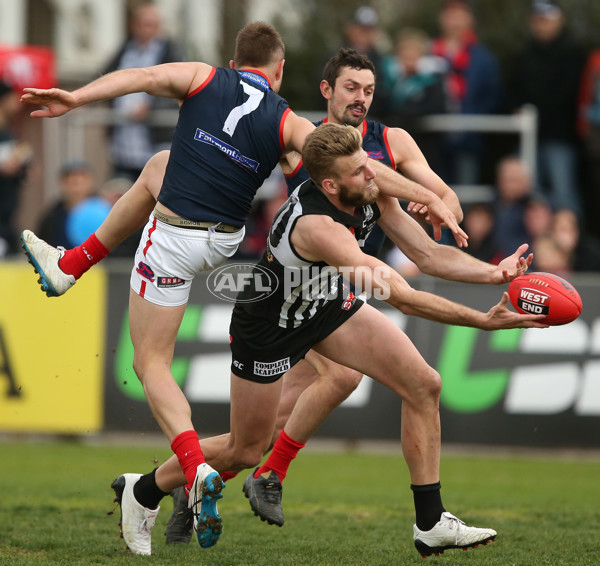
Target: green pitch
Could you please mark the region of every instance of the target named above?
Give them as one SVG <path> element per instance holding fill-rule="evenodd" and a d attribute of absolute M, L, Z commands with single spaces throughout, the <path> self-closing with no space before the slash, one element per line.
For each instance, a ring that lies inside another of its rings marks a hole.
<path fill-rule="evenodd" d="M 188 546 L 165 546 L 163 532 L 172 507 L 170 498 L 165 498 L 153 534 L 153 557 L 131 556 L 118 534 L 119 509 L 112 501 L 111 481 L 122 472 L 146 472 L 170 455 L 167 448 L 80 445 L 75 443 L 20 443 L 4 442 L 0 444 L 0 563 L 4 566 L 106 565 L 281 566 L 357 565 L 378 566 L 421 564 L 457 564 L 538 566 L 595 565 L 600 564 L 600 459 L 589 457 L 514 457 L 447 454 L 442 462 L 442 492 L 447 509 L 470 524 L 492 527 L 498 531 L 498 541 L 477 549 L 448 551 L 442 556 L 424 561 L 413 548 L 412 537 L 413 510 L 407 470 L 400 454 L 328 453 L 306 450 L 293 465 L 284 485 L 283 498 L 286 522 L 282 529 L 267 524 L 254 517 L 241 491 L 244 475 L 229 481 L 219 508 L 224 521 L 224 532 L 217 547 L 203 551 L 194 541 Z"/>

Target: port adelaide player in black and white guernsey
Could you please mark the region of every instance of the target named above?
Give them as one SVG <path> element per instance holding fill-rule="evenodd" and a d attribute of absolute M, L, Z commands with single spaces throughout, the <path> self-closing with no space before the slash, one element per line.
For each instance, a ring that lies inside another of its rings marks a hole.
<path fill-rule="evenodd" d="M 522 257 L 527 248 L 526 243 L 496 266 L 482 262 L 454 247 L 436 244 L 413 218 L 403 211 L 397 199 L 380 194 L 359 133 L 355 127 L 330 123 L 319 126 L 307 136 L 301 153 L 310 178 L 297 188 L 277 213 L 267 239 L 267 248 L 246 288 L 237 296 L 230 327 L 233 377 L 231 384 L 231 413 L 233 419 L 262 429 L 262 444 L 267 447 L 278 414 L 282 376 L 313 348 L 321 355 L 371 377 L 402 397 L 401 429 L 403 454 L 409 468 L 415 505 L 414 544 L 423 557 L 450 549 L 474 547 L 496 539 L 496 530 L 469 526 L 447 511 L 442 502 L 439 470 L 441 442 L 439 411 L 441 376 L 429 366 L 404 332 L 378 310 L 356 297 L 346 280 L 357 283 L 402 312 L 443 323 L 487 329 L 546 327 L 539 315 L 513 313 L 507 307 L 509 295 L 503 291 L 501 301 L 485 313 L 424 291 L 413 289 L 395 270 L 359 249 L 377 221 L 388 237 L 429 275 L 467 283 L 504 284 L 526 271 L 534 256 Z M 268 268 L 277 284 L 266 298 L 261 274 Z"/>
<path fill-rule="evenodd" d="M 379 208 L 375 202 L 357 207 L 355 216 L 335 207 L 310 178 L 296 189 L 277 213 L 270 231 L 265 252 L 255 268 L 255 276 L 238 296 L 232 319 L 231 334 L 233 360 L 231 371 L 240 377 L 261 382 L 273 382 L 300 360 L 314 344 L 322 340 L 356 312 L 363 303 L 351 290 L 351 285 L 335 268 L 323 262 L 314 262 L 304 259 L 295 249 L 291 241 L 291 235 L 298 219 L 305 215 L 326 215 L 348 228 L 361 248 L 380 215 Z M 265 298 L 254 300 L 265 295 L 263 286 L 258 284 L 265 269 L 274 275 L 275 283 L 271 293 Z"/>

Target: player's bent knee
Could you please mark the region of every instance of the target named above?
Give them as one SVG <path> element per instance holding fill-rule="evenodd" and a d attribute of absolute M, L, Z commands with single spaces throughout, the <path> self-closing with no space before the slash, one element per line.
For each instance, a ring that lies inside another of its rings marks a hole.
<path fill-rule="evenodd" d="M 334 373 L 333 377 L 336 382 L 341 382 L 344 387 L 355 389 L 358 385 L 363 377 L 362 373 L 352 369 L 348 368 L 341 368 Z"/>
<path fill-rule="evenodd" d="M 149 374 L 153 366 L 156 367 L 156 362 L 152 362 L 145 357 L 134 353 L 134 357 L 132 366 L 135 373 L 138 378 L 143 385 L 146 375 Z"/>
<path fill-rule="evenodd" d="M 429 368 L 429 371 L 425 372 L 423 379 L 423 387 L 425 391 L 426 396 L 438 400 L 441 394 L 442 384 L 441 376 L 437 371 L 432 368 Z"/>
<path fill-rule="evenodd" d="M 438 404 L 441 393 L 442 383 L 440 374 L 432 368 L 428 366 L 427 368 L 415 375 L 408 388 L 409 394 L 405 401 L 409 402 L 412 401 L 418 406 L 423 407 L 425 403 L 429 403 Z"/>
<path fill-rule="evenodd" d="M 363 374 L 357 371 L 347 368 L 341 368 L 329 375 L 329 383 L 335 390 L 338 397 L 344 400 L 357 388 L 363 376 Z"/>
<path fill-rule="evenodd" d="M 264 455 L 267 449 L 265 444 L 257 444 L 252 446 L 248 446 L 238 449 L 234 449 L 233 459 L 234 461 L 232 467 L 233 469 L 240 470 L 254 468 L 262 462 Z"/>

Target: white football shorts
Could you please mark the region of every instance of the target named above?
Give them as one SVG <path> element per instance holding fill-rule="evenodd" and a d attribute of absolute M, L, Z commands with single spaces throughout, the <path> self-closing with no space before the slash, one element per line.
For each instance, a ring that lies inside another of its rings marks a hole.
<path fill-rule="evenodd" d="M 232 233 L 216 232 L 213 227 L 206 230 L 177 227 L 163 222 L 151 215 L 142 235 L 136 253 L 129 285 L 135 293 L 152 303 L 163 306 L 180 306 L 188 301 L 192 281 L 199 272 L 213 270 L 222 264 L 235 253 L 245 234 L 243 226 L 239 231 Z"/>

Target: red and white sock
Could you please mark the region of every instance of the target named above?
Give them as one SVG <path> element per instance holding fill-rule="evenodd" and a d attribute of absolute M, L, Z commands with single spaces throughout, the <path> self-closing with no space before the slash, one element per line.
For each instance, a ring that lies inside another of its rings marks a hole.
<path fill-rule="evenodd" d="M 182 468 L 187 480 L 187 488 L 190 489 L 196 476 L 197 467 L 206 462 L 201 448 L 197 434 L 193 429 L 182 433 L 175 437 L 171 444 L 171 448 L 176 455 Z"/>
<path fill-rule="evenodd" d="M 254 475 L 255 478 L 262 474 L 270 471 L 274 471 L 282 482 L 285 478 L 291 461 L 296 457 L 299 450 L 303 448 L 306 443 L 301 443 L 297 442 L 291 438 L 282 430 L 274 445 L 271 453 L 268 458 L 262 466 L 258 468 Z"/>
<path fill-rule="evenodd" d="M 67 250 L 59 261 L 59 266 L 63 272 L 73 275 L 77 280 L 94 265 L 106 257 L 110 252 L 98 239 L 95 234 L 91 234 L 87 240 L 77 247 Z"/>

